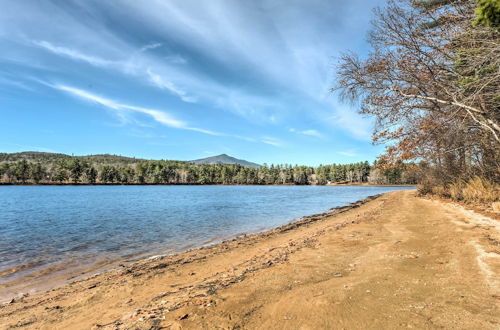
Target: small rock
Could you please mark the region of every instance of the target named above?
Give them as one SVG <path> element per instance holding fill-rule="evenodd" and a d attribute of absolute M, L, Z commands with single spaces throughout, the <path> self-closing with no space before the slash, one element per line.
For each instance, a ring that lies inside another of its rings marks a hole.
<path fill-rule="evenodd" d="M 344 276 L 340 273 L 338 273 L 333 276 L 338 278 L 340 277 L 342 277 Z"/>
<path fill-rule="evenodd" d="M 184 320 L 188 318 L 189 316 L 189 314 L 184 314 L 180 316 L 179 319 L 180 320 Z"/>
<path fill-rule="evenodd" d="M 62 307 L 58 305 L 50 307 L 47 306 L 43 309 L 47 310 L 62 310 Z"/>
<path fill-rule="evenodd" d="M 366 293 L 371 293 L 371 291 L 370 290 L 366 290 Z"/>

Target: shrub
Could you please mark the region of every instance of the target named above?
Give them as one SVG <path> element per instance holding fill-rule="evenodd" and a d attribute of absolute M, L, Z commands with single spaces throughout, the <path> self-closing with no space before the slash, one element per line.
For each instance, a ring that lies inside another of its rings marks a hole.
<path fill-rule="evenodd" d="M 449 185 L 449 194 L 450 198 L 456 201 L 460 201 L 463 200 L 463 189 L 465 185 L 465 183 L 463 180 L 459 180 L 454 183 Z"/>
<path fill-rule="evenodd" d="M 468 182 L 467 183 L 462 190 L 463 199 L 467 202 L 472 202 L 491 203 L 500 200 L 500 187 L 497 185 L 485 179 L 479 177 L 475 177 Z"/>
<path fill-rule="evenodd" d="M 428 194 L 432 194 L 433 192 L 433 184 L 428 180 L 422 180 L 418 186 L 418 193 L 420 196 L 424 196 Z"/>
<path fill-rule="evenodd" d="M 442 197 L 449 197 L 449 194 L 448 187 L 447 187 L 443 185 L 440 185 L 432 187 L 432 193 L 435 195 Z"/>

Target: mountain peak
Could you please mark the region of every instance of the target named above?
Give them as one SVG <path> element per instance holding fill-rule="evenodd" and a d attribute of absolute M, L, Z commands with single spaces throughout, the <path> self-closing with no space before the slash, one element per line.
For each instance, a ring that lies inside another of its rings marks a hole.
<path fill-rule="evenodd" d="M 244 160 L 235 158 L 224 153 L 219 155 L 200 159 L 190 161 L 191 163 L 198 164 L 238 164 L 244 166 L 253 167 L 257 168 L 262 166 L 261 165 Z"/>

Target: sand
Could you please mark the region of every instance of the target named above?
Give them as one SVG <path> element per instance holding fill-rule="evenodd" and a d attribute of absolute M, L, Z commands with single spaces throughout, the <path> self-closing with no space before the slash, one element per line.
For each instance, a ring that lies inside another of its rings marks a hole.
<path fill-rule="evenodd" d="M 327 214 L 307 217 L 298 222 L 267 232 L 168 257 L 160 257 L 124 265 L 114 270 L 49 291 L 18 298 L 0 306 L 0 328 L 65 329 L 336 329 L 393 329 L 397 328 L 500 329 L 500 223 L 459 206 L 416 197 L 414 191 L 397 191 Z"/>

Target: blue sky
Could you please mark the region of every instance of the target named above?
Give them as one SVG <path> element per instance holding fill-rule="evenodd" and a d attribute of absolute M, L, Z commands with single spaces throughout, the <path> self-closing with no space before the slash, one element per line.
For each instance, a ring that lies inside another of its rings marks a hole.
<path fill-rule="evenodd" d="M 348 49 L 364 54 L 369 50 L 365 39 L 374 6 L 383 5 L 383 1 L 299 0 L 238 1 L 234 0 L 148 0 L 16 1 L 0 0 L 0 152 L 11 152 L 31 150 L 57 152 L 79 155 L 109 153 L 145 158 L 190 160 L 223 153 L 261 163 L 286 163 L 312 165 L 374 160 L 383 147 L 370 144 L 372 120 L 356 114 L 356 107 L 342 103 L 328 90 L 334 83 L 335 58 Z"/>

